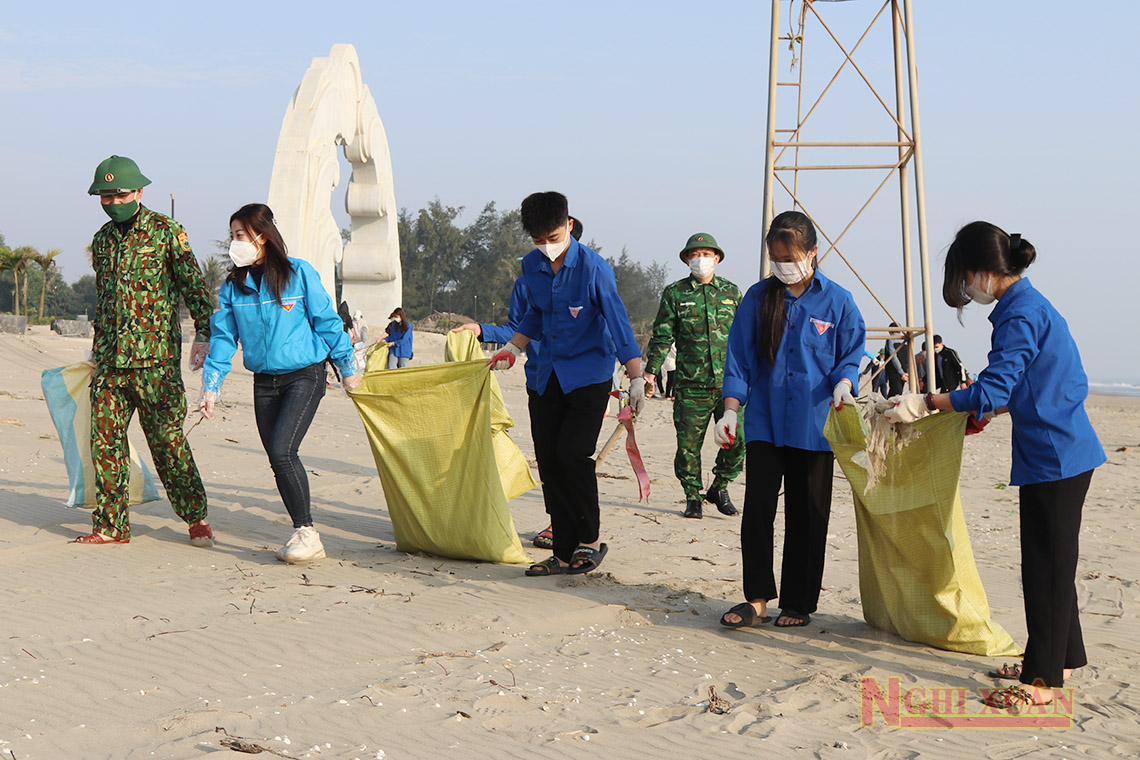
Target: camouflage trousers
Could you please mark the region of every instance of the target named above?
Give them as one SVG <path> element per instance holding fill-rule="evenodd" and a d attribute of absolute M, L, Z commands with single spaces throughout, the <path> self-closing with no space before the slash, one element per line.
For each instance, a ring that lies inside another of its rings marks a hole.
<path fill-rule="evenodd" d="M 687 500 L 700 498 L 702 487 L 701 462 L 701 451 L 711 419 L 718 419 L 724 414 L 724 405 L 720 389 L 677 387 L 675 391 L 673 414 L 677 437 L 677 450 L 674 462 L 675 475 L 681 483 Z M 745 456 L 743 424 L 739 424 L 735 442 L 727 449 L 719 449 L 713 469 L 713 479 L 709 490 L 724 488 L 740 474 L 743 468 Z"/>
<path fill-rule="evenodd" d="M 119 369 L 99 369 L 91 384 L 92 420 L 91 452 L 95 478 L 97 505 L 92 516 L 94 531 L 119 539 L 130 539 L 128 495 L 129 473 L 128 425 L 136 409 L 158 473 L 175 513 L 189 524 L 206 517 L 207 505 L 204 487 L 183 430 L 187 409 L 184 387 L 178 362 L 169 362 L 154 367 Z"/>

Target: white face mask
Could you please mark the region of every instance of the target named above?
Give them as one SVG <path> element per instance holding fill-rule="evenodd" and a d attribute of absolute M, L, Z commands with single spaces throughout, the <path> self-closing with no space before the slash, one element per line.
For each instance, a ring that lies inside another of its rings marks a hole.
<path fill-rule="evenodd" d="M 230 241 L 228 254 L 236 267 L 243 267 L 252 265 L 255 261 L 258 253 L 258 249 L 254 243 L 250 241 L 232 240 Z"/>
<path fill-rule="evenodd" d="M 552 262 L 558 258 L 564 251 L 568 250 L 571 238 L 568 226 L 565 240 L 558 243 L 536 244 L 536 248 L 539 250 Z"/>
<path fill-rule="evenodd" d="M 774 275 L 782 282 L 788 285 L 792 285 L 801 282 L 811 276 L 813 270 L 808 259 L 804 259 L 791 262 L 770 262 Z"/>
<path fill-rule="evenodd" d="M 703 256 L 694 256 L 688 260 L 688 264 L 693 275 L 699 279 L 703 279 L 713 274 L 717 262 L 715 257 Z"/>
<path fill-rule="evenodd" d="M 996 300 L 991 290 L 982 290 L 968 283 L 965 286 L 965 293 L 976 303 L 983 305 L 991 304 Z M 987 279 L 987 285 L 992 288 L 992 276 Z M 980 277 L 976 274 L 975 281 Z"/>

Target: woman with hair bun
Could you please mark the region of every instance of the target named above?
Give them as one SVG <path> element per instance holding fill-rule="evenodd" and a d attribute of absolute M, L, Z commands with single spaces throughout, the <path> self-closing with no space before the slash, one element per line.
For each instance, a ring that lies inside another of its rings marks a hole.
<path fill-rule="evenodd" d="M 991 677 L 1013 679 L 1037 688 L 1027 690 L 1018 686 L 993 692 L 987 702 L 1012 711 L 1050 702 L 1072 670 L 1087 664 L 1079 619 L 1075 581 L 1081 513 L 1094 469 L 1107 460 L 1083 405 L 1089 388 L 1077 348 L 1064 319 L 1022 273 L 1037 258 L 1034 246 L 1018 234 L 1010 235 L 991 223 L 977 221 L 962 227 L 948 251 L 944 268 L 943 301 L 960 312 L 971 301 L 984 305 L 998 302 L 988 317 L 993 326 L 988 364 L 970 387 L 944 394 L 906 394 L 885 414 L 893 421 L 912 422 L 936 410 L 972 411 L 982 416 L 1009 412 L 1013 424 L 1011 484 L 1019 486 L 1022 580 L 1028 636 L 1023 662 L 991 671 Z"/>
<path fill-rule="evenodd" d="M 324 547 L 311 519 L 308 478 L 297 452 L 326 390 L 325 360 L 335 362 L 347 391 L 360 387 L 361 376 L 347 331 L 315 269 L 304 260 L 289 257 L 268 205 L 247 203 L 230 217 L 230 255 L 234 266 L 219 292 L 219 310 L 211 317 L 212 340 L 204 368 L 202 397 L 198 409 L 213 421 L 218 394 L 240 341 L 242 345 L 244 367 L 254 373 L 254 410 L 258 430 L 272 468 L 279 492 L 295 528 L 290 540 L 275 553 L 277 559 L 292 564 L 326 557 Z"/>

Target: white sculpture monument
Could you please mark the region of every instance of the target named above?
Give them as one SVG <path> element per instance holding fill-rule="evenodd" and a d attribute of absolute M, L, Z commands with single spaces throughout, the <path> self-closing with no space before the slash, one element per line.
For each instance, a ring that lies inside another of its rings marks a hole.
<path fill-rule="evenodd" d="M 335 276 L 339 265 L 342 282 L 341 297 L 373 323 L 383 323 L 402 300 L 401 272 L 393 180 L 390 155 L 385 131 L 369 88 L 362 81 L 357 53 L 352 44 L 335 44 L 327 58 L 314 58 L 286 111 L 276 151 L 268 198 L 268 202 L 291 255 L 313 264 L 335 304 Z M 352 168 L 344 204 L 351 219 L 351 238 L 344 246 L 331 209 L 331 196 L 341 177 L 337 148 L 341 145 Z"/>

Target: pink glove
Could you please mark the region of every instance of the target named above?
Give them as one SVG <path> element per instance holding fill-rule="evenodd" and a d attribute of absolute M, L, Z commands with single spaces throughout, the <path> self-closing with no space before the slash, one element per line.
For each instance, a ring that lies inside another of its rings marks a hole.
<path fill-rule="evenodd" d="M 493 356 L 491 358 L 488 364 L 492 370 L 507 370 L 513 368 L 517 357 L 522 355 L 523 350 L 509 341 L 505 347 Z"/>

